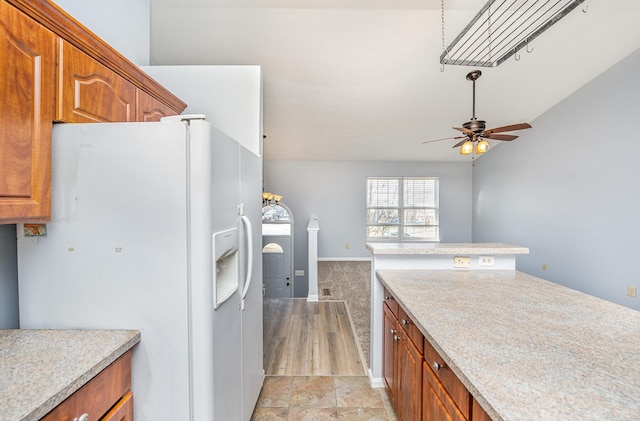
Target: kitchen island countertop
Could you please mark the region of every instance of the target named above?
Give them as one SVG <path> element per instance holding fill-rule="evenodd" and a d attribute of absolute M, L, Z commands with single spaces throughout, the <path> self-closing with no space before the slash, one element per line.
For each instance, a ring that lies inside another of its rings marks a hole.
<path fill-rule="evenodd" d="M 377 255 L 455 255 L 459 254 L 464 255 L 477 255 L 481 254 L 496 255 L 529 254 L 529 249 L 525 247 L 516 246 L 499 243 L 442 243 L 412 242 L 367 242 L 366 247 L 372 254 Z"/>
<path fill-rule="evenodd" d="M 496 420 L 636 420 L 640 412 L 640 312 L 516 271 L 400 270 L 377 270 L 376 275 L 381 282 L 396 298 L 425 336 L 491 417 Z"/>
<path fill-rule="evenodd" d="M 0 331 L 0 421 L 9 421 L 38 420 L 49 412 L 110 364 L 140 341 L 140 332 L 128 330 L 50 330 L 13 329 Z"/>

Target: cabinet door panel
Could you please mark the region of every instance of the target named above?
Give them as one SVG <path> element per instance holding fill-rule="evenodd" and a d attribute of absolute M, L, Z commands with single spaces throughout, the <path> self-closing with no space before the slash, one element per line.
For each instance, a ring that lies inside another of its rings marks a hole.
<path fill-rule="evenodd" d="M 56 36 L 13 7 L 2 1 L 0 5 L 0 194 L 0 223 L 36 220 L 48 220 L 50 215 L 51 167 L 51 128 L 54 85 Z"/>
<path fill-rule="evenodd" d="M 383 360 L 382 375 L 393 406 L 397 411 L 397 386 L 396 382 L 397 374 L 397 343 L 396 339 L 397 327 L 397 321 L 392 312 L 386 304 L 383 304 Z"/>
<path fill-rule="evenodd" d="M 135 121 L 135 115 L 136 87 L 106 67 L 82 52 L 67 42 L 61 40 L 59 57 L 58 92 L 58 100 L 56 110 L 56 120 L 66 122 L 126 122 Z"/>
<path fill-rule="evenodd" d="M 474 421 L 491 421 L 491 418 L 489 416 L 476 400 L 477 399 L 472 399 L 472 405 L 471 420 Z"/>
<path fill-rule="evenodd" d="M 399 346 L 398 370 L 400 371 L 398 396 L 399 404 L 399 416 L 400 420 L 405 421 L 420 420 L 422 408 L 421 406 L 423 377 L 422 373 L 423 367 L 423 356 L 410 339 L 408 333 L 400 327 L 399 332 L 400 337 Z"/>
<path fill-rule="evenodd" d="M 146 122 L 159 121 L 162 117 L 174 115 L 177 113 L 159 101 L 142 91 L 137 90 L 136 111 L 136 121 L 141 122 Z"/>

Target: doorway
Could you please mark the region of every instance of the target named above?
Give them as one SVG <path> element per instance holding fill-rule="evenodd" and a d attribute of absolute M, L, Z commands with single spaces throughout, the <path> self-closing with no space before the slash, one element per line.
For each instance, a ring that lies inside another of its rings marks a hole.
<path fill-rule="evenodd" d="M 292 296 L 291 267 L 290 268 L 291 256 L 291 238 L 287 237 L 263 237 L 263 249 L 262 253 L 263 259 L 263 296 L 266 298 L 287 298 Z"/>
<path fill-rule="evenodd" d="M 262 209 L 262 228 L 263 238 L 262 242 L 263 276 L 263 297 L 268 298 L 288 298 L 293 297 L 294 288 L 293 281 L 293 218 L 289 209 L 282 203 L 265 205 Z"/>

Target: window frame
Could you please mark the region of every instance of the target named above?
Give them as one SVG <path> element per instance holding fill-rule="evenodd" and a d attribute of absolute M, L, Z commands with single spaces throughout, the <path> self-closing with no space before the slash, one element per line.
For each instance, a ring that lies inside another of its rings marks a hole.
<path fill-rule="evenodd" d="M 434 177 L 392 176 L 378 177 L 369 175 L 366 179 L 365 205 L 366 209 L 365 222 L 366 234 L 366 241 L 373 242 L 440 242 L 439 211 L 439 177 Z M 398 184 L 398 206 L 369 206 L 369 194 L 370 180 L 397 180 Z M 405 180 L 430 180 L 434 181 L 434 195 L 433 200 L 434 206 L 409 206 L 405 205 Z M 435 213 L 435 224 L 423 225 L 410 224 L 405 223 L 405 210 L 424 210 Z M 369 223 L 369 212 L 378 210 L 396 210 L 398 215 L 398 223 Z M 435 236 L 431 237 L 405 237 L 405 230 L 412 227 L 433 227 L 435 230 Z M 385 237 L 369 237 L 370 227 L 397 227 L 398 235 L 394 236 L 389 235 Z"/>

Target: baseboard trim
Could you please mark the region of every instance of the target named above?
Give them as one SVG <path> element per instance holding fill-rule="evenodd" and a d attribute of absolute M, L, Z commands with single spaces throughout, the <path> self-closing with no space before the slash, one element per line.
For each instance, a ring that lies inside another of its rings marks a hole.
<path fill-rule="evenodd" d="M 385 386 L 384 382 L 382 378 L 374 378 L 371 369 L 368 370 L 368 375 L 371 387 L 374 388 L 384 388 Z"/>

